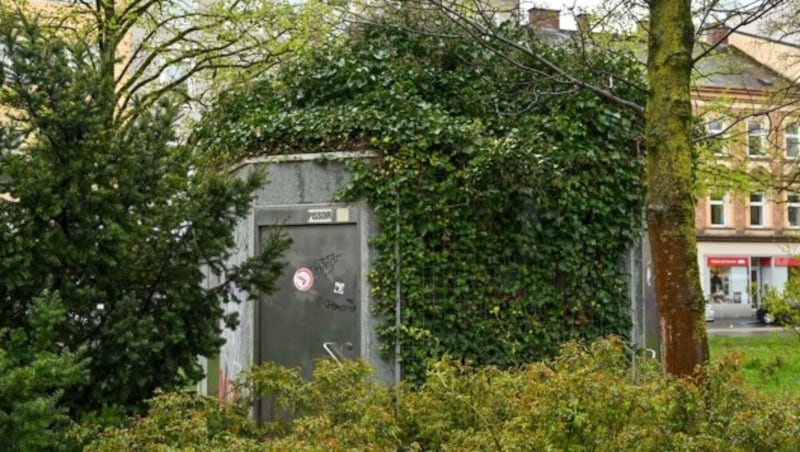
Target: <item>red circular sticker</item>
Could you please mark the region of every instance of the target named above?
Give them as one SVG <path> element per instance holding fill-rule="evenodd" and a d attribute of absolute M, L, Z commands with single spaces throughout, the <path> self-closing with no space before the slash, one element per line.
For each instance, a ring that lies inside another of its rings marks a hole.
<path fill-rule="evenodd" d="M 309 290 L 312 288 L 314 281 L 314 276 L 312 271 L 307 268 L 303 267 L 296 270 L 293 277 L 293 283 L 297 290 L 304 292 Z"/>

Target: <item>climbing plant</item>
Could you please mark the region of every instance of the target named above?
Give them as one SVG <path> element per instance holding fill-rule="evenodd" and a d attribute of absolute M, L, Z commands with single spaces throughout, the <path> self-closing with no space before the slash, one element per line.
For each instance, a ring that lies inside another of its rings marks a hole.
<path fill-rule="evenodd" d="M 502 57 L 484 42 L 454 38 L 460 31 L 433 12 L 392 11 L 371 23 L 352 27 L 302 60 L 245 89 L 224 94 L 193 137 L 206 148 L 208 165 L 222 164 L 251 155 L 342 150 L 371 150 L 376 157 L 353 162 L 354 181 L 342 195 L 342 200 L 366 200 L 379 220 L 380 232 L 371 244 L 379 251 L 370 276 L 374 312 L 387 320 L 379 332 L 388 354 L 400 340 L 404 375 L 413 380 L 422 378 L 425 360 L 447 353 L 473 363 L 512 366 L 554 354 L 562 342 L 614 333 L 626 336 L 631 327 L 628 282 L 621 260 L 640 232 L 643 193 L 642 160 L 636 145 L 642 129 L 634 116 L 553 77 L 533 78 L 517 69 L 506 52 Z M 559 45 L 506 23 L 503 31 L 525 45 L 539 46 L 549 59 L 605 86 L 616 94 L 640 101 L 643 94 L 633 87 L 640 78 L 633 56 L 622 53 L 611 55 L 563 40 Z M 399 282 L 402 325 L 396 330 L 394 321 Z M 423 21 L 436 33 L 418 34 L 409 30 Z"/>

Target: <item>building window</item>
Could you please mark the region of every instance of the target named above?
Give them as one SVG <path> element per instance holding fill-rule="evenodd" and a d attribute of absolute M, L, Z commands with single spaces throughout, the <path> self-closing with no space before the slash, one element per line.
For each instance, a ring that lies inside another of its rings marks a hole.
<path fill-rule="evenodd" d="M 709 147 L 715 155 L 723 155 L 726 151 L 724 132 L 725 128 L 723 123 L 717 120 L 713 120 L 707 123 L 707 128 L 709 139 Z"/>
<path fill-rule="evenodd" d="M 763 227 L 765 224 L 765 198 L 763 193 L 750 193 L 750 227 Z"/>
<path fill-rule="evenodd" d="M 717 227 L 722 227 L 726 225 L 725 218 L 725 202 L 724 195 L 712 195 L 710 198 L 710 225 Z"/>
<path fill-rule="evenodd" d="M 793 228 L 800 228 L 800 195 L 796 194 L 790 194 L 787 199 L 787 214 L 789 226 Z"/>
<path fill-rule="evenodd" d="M 763 156 L 765 151 L 765 140 L 766 134 L 761 122 L 747 122 L 748 136 L 748 154 L 751 156 Z"/>
<path fill-rule="evenodd" d="M 800 157 L 800 126 L 796 123 L 787 126 L 785 130 L 785 149 L 786 157 L 791 158 L 795 158 Z"/>

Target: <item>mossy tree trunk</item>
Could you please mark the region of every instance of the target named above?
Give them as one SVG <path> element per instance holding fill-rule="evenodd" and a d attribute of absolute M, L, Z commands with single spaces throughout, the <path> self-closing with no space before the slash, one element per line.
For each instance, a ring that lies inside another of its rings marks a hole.
<path fill-rule="evenodd" d="M 693 173 L 690 83 L 692 65 L 693 27 L 689 0 L 650 0 L 650 31 L 647 66 L 648 71 L 649 93 L 645 113 L 646 142 L 648 151 L 647 166 L 647 222 L 654 267 L 655 290 L 660 318 L 662 360 L 665 372 L 683 377 L 692 374 L 696 366 L 708 362 L 708 351 L 704 315 L 704 301 L 700 285 L 695 236 L 695 200 L 693 196 Z"/>

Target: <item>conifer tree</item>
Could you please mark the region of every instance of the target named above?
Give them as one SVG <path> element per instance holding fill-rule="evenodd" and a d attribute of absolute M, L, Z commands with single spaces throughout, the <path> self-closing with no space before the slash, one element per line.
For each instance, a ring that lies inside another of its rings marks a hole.
<path fill-rule="evenodd" d="M 155 102 L 127 107 L 134 113 L 127 122 L 112 121 L 118 101 L 113 82 L 91 42 L 68 39 L 45 31 L 37 20 L 18 13 L 0 14 L 0 37 L 5 56 L 3 71 L 5 78 L 0 99 L 5 118 L 1 126 L 5 143 L 0 154 L 1 190 L 14 202 L 0 202 L 0 336 L 3 344 L 10 343 L 12 331 L 38 331 L 35 300 L 44 292 L 59 297 L 64 316 L 51 326 L 49 346 L 53 353 L 79 351 L 89 377 L 64 386 L 62 402 L 74 416 L 110 407 L 133 411 L 158 388 L 173 390 L 196 381 L 203 375 L 196 356 L 214 354 L 221 346 L 220 329 L 236 324 L 236 318 L 225 314 L 224 303 L 232 301 L 230 286 L 268 290 L 281 266 L 276 261 L 285 242 L 277 237 L 261 256 L 236 268 L 223 268 L 224 257 L 233 244 L 232 229 L 250 206 L 254 189 L 263 182 L 259 174 L 243 180 L 205 170 L 195 164 L 194 151 L 176 138 L 175 130 L 180 106 L 176 96 L 165 93 Z M 15 354 L 37 351 L 37 334 L 14 339 Z M 224 283 L 213 289 L 203 288 L 203 265 L 222 275 Z"/>

